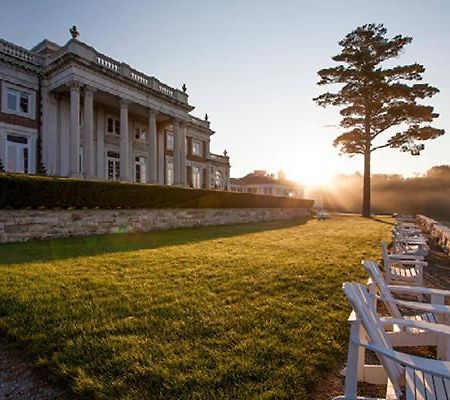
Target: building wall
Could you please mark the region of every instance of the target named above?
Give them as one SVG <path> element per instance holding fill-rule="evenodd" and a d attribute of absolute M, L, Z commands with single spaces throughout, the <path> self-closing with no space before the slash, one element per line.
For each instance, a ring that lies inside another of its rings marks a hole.
<path fill-rule="evenodd" d="M 37 93 L 37 86 L 38 84 L 36 76 L 31 72 L 21 71 L 6 65 L 0 64 L 0 157 L 6 170 L 7 166 L 7 139 L 8 135 L 13 135 L 26 137 L 28 141 L 29 151 L 29 172 L 34 174 L 36 156 L 35 151 L 35 147 L 37 135 L 37 109 L 36 105 Z M 7 100 L 6 93 L 8 88 L 26 92 L 30 95 L 30 115 L 20 115 L 12 113 L 7 110 Z"/>
<path fill-rule="evenodd" d="M 260 208 L 256 209 L 245 208 L 241 209 L 149 209 L 125 210 L 0 210 L 0 243 L 78 236 L 83 236 L 114 233 L 139 232 L 148 232 L 157 230 L 184 227 L 218 225 L 277 220 L 287 220 L 309 216 L 309 210 L 302 208 Z"/>

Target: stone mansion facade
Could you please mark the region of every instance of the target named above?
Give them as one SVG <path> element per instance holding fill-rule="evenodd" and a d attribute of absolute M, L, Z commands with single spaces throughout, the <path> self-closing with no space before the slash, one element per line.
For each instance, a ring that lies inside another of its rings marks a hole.
<path fill-rule="evenodd" d="M 189 104 L 185 86 L 180 90 L 164 84 L 154 77 L 142 73 L 122 62 L 116 61 L 77 39 L 76 27 L 71 30 L 72 38 L 63 47 L 45 39 L 30 51 L 0 38 L 0 158 L 7 172 L 36 173 L 37 165 L 43 165 L 48 175 L 54 176 L 143 183 L 226 190 L 229 184 L 229 158 L 226 153 L 219 155 L 210 153 L 210 139 L 213 134 L 207 116 L 200 120 L 189 113 L 195 108 Z"/>

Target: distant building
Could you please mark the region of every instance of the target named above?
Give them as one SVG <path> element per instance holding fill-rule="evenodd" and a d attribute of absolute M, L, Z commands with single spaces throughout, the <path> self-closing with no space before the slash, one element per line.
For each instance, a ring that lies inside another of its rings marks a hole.
<path fill-rule="evenodd" d="M 91 179 L 143 183 L 223 190 L 227 188 L 230 168 L 228 155 L 213 155 L 210 151 L 210 139 L 213 134 L 207 114 L 203 120 L 190 114 L 194 108 L 188 101 L 186 85 L 179 89 L 168 86 L 152 76 L 143 73 L 122 62 L 101 53 L 89 45 L 78 40 L 78 31 L 74 26 L 71 30 L 72 38 L 62 46 L 47 40 L 42 41 L 30 50 L 0 39 L 0 157 L 7 172 L 35 174 L 39 166 L 44 165 L 47 175 Z"/>
<path fill-rule="evenodd" d="M 300 198 L 304 198 L 304 186 L 290 180 L 286 179 L 284 173 L 281 172 L 277 178 L 274 174 L 269 174 L 264 170 L 256 170 L 251 173 L 241 178 L 230 178 L 230 191 L 236 192 L 260 194 L 267 195 Z"/>

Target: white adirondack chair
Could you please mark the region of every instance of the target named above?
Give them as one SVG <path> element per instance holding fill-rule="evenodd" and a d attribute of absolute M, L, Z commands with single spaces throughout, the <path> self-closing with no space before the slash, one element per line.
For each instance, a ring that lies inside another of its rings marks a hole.
<path fill-rule="evenodd" d="M 396 252 L 397 253 L 413 255 L 419 255 L 424 256 L 428 254 L 429 248 L 427 241 L 422 235 L 415 235 L 409 236 L 407 232 L 403 231 L 393 230 L 393 247 Z"/>
<path fill-rule="evenodd" d="M 450 306 L 445 306 L 445 298 L 450 296 L 450 291 L 420 287 L 412 287 L 397 285 L 388 285 L 384 279 L 377 263 L 369 260 L 365 260 L 362 265 L 370 277 L 369 284 L 369 291 L 375 296 L 379 291 L 380 299 L 384 303 L 392 318 L 447 324 L 450 316 Z M 392 332 L 386 332 L 392 342 L 393 346 L 437 346 L 438 356 L 443 359 L 450 360 L 450 347 L 448 341 L 422 330 L 414 328 L 403 328 L 395 324 L 391 325 Z M 403 300 L 395 297 L 392 292 L 399 294 L 417 296 L 422 299 L 426 297 L 431 299 L 430 303 Z M 409 313 L 402 313 L 398 306 L 408 309 Z M 376 308 L 376 299 L 374 302 Z"/>
<path fill-rule="evenodd" d="M 364 285 L 356 283 L 344 283 L 343 289 L 347 298 L 352 305 L 354 311 L 351 316 L 351 326 L 345 384 L 345 395 L 333 398 L 343 400 L 369 399 L 370 398 L 357 396 L 357 388 L 359 363 L 365 363 L 359 356 L 358 349 L 360 345 L 368 349 L 374 351 L 381 362 L 381 366 L 373 366 L 372 373 L 378 377 L 379 383 L 387 384 L 386 399 L 393 400 L 410 400 L 415 399 L 432 400 L 448 400 L 447 393 L 450 393 L 450 363 L 448 362 L 409 355 L 401 352 L 394 351 L 391 342 L 384 329 L 383 323 L 376 311 L 371 298 Z M 397 319 L 396 323 L 408 327 L 429 331 L 444 337 L 450 337 L 450 327 L 442 324 L 431 324 L 426 322 Z M 362 327 L 366 333 L 368 340 L 362 339 Z"/>
<path fill-rule="evenodd" d="M 317 213 L 317 219 L 322 221 L 329 218 L 329 214 L 326 211 L 320 210 Z"/>
<path fill-rule="evenodd" d="M 420 286 L 423 286 L 423 267 L 429 265 L 424 261 L 422 256 L 416 256 L 401 254 L 389 254 L 388 252 L 386 243 L 382 240 L 381 247 L 386 281 L 390 284 L 396 283 L 403 284 L 408 284 Z"/>

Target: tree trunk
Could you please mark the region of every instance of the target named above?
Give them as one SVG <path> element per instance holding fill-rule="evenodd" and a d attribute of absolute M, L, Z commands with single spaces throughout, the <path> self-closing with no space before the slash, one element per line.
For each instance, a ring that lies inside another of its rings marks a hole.
<path fill-rule="evenodd" d="M 370 169 L 371 165 L 371 153 L 369 148 L 368 152 L 367 149 L 364 154 L 364 169 L 363 192 L 363 199 L 362 212 L 362 216 L 367 218 L 371 216 L 371 173 Z"/>

